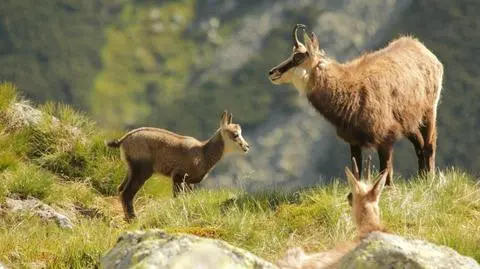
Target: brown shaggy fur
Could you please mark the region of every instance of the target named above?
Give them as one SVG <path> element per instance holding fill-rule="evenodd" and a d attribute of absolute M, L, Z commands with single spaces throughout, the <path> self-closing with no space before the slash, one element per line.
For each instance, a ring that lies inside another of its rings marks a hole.
<path fill-rule="evenodd" d="M 338 267 L 343 256 L 359 245 L 361 239 L 368 235 L 372 231 L 385 231 L 381 223 L 380 218 L 379 202 L 381 193 L 386 183 L 387 173 L 383 173 L 377 181 L 371 186 L 360 180 L 358 169 L 354 161 L 354 175 L 346 166 L 345 171 L 347 179 L 351 188 L 352 198 L 351 202 L 352 208 L 352 216 L 356 224 L 358 235 L 355 241 L 339 244 L 333 249 L 318 253 L 307 254 L 299 247 L 293 248 L 288 250 L 286 255 L 276 263 L 280 269 L 332 269 Z"/>
<path fill-rule="evenodd" d="M 388 170 L 387 185 L 390 185 L 392 177 L 392 161 L 393 145 L 395 141 L 405 136 L 413 143 L 418 159 L 419 172 L 427 171 L 434 173 L 436 144 L 436 112 L 441 90 L 443 77 L 443 64 L 419 41 L 412 37 L 401 37 L 391 42 L 387 47 L 371 53 L 367 53 L 349 62 L 339 63 L 328 57 L 320 50 L 318 40 L 313 32 L 311 36 L 305 35 L 306 46 L 300 43 L 294 47 L 294 51 L 291 57 L 270 71 L 270 79 L 274 84 L 293 83 L 297 89 L 306 95 L 309 101 L 336 129 L 338 136 L 350 144 L 351 155 L 361 166 L 362 158 L 361 148 L 376 148 L 379 156 L 381 171 Z M 295 63 L 294 55 L 297 59 Z"/>
<path fill-rule="evenodd" d="M 135 217 L 133 205 L 133 199 L 135 195 L 145 182 L 154 172 L 173 178 L 173 195 L 175 196 L 184 188 L 191 190 L 194 184 L 200 182 L 206 175 L 225 154 L 231 152 L 247 152 L 251 146 L 242 137 L 240 125 L 232 123 L 232 115 L 225 111 L 222 115 L 219 128 L 209 140 L 200 141 L 192 137 L 179 135 L 163 129 L 146 127 L 133 130 L 128 133 L 118 140 L 114 140 L 106 143 L 110 147 L 120 147 L 123 160 L 128 164 L 128 172 L 125 179 L 118 188 L 126 219 L 131 219 Z"/>

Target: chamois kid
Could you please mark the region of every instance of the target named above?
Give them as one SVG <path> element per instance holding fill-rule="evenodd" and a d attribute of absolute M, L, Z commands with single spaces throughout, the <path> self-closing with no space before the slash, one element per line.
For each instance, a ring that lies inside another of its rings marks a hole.
<path fill-rule="evenodd" d="M 387 171 L 380 175 L 378 180 L 372 185 L 368 183 L 370 176 L 369 170 L 370 162 L 367 163 L 367 182 L 361 181 L 359 172 L 354 157 L 353 162 L 354 171 L 353 173 L 345 166 L 345 173 L 351 189 L 351 194 L 348 198 L 350 204 L 352 208 L 352 217 L 355 223 L 357 230 L 357 236 L 356 240 L 338 245 L 334 248 L 323 252 L 307 254 L 299 247 L 289 249 L 284 257 L 276 262 L 280 269 L 329 269 L 338 268 L 340 262 L 343 256 L 360 244 L 361 239 L 367 236 L 371 232 L 378 231 L 385 232 L 382 223 L 381 225 L 379 204 L 380 196 L 385 184 L 387 176 Z"/>
<path fill-rule="evenodd" d="M 194 184 L 199 183 L 206 175 L 222 158 L 227 153 L 239 152 L 248 153 L 250 146 L 243 137 L 240 125 L 232 123 L 232 114 L 224 111 L 221 117 L 219 129 L 206 141 L 200 141 L 192 137 L 179 135 L 163 129 L 144 127 L 130 131 L 121 138 L 105 143 L 110 147 L 120 147 L 122 159 L 128 166 L 127 176 L 118 189 L 126 220 L 135 218 L 133 203 L 134 196 L 146 181 L 154 172 L 173 178 L 173 192 L 174 198 L 184 188 L 191 190 Z"/>
<path fill-rule="evenodd" d="M 297 24 L 292 31 L 293 45 L 293 52 L 290 57 L 269 71 L 269 78 L 273 84 L 292 83 L 301 94 L 305 94 L 310 102 L 336 129 L 337 135 L 349 144 L 351 156 L 355 158 L 361 167 L 362 157 L 362 148 L 376 148 L 380 162 L 380 171 L 387 171 L 387 186 L 391 183 L 393 170 L 392 157 L 394 141 L 406 136 L 413 144 L 418 160 L 419 172 L 427 172 L 434 173 L 435 166 L 437 105 L 439 101 L 443 77 L 443 66 L 436 56 L 414 37 L 404 36 L 392 41 L 387 47 L 361 56 L 345 63 L 340 63 L 329 57 L 320 49 L 318 39 L 314 33 L 304 35 L 305 45 L 298 40 L 297 30 L 307 26 Z"/>

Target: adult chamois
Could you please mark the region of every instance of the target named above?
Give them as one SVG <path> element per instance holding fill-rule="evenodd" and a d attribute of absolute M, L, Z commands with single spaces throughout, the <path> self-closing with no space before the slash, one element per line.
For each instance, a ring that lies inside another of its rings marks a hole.
<path fill-rule="evenodd" d="M 353 173 L 345 166 L 345 173 L 351 189 L 351 195 L 348 199 L 352 209 L 352 217 L 355 223 L 357 230 L 357 238 L 353 241 L 340 244 L 329 250 L 317 253 L 307 254 L 299 247 L 289 249 L 284 257 L 276 262 L 280 269 L 337 269 L 342 258 L 359 244 L 361 239 L 365 237 L 370 233 L 375 231 L 386 232 L 380 220 L 380 210 L 379 206 L 380 196 L 385 185 L 388 172 L 386 171 L 371 185 L 366 182 L 370 182 L 370 157 L 367 166 L 367 181 L 361 181 L 359 170 L 354 158 L 352 158 Z"/>
<path fill-rule="evenodd" d="M 269 78 L 273 84 L 292 83 L 301 94 L 305 94 L 310 102 L 336 129 L 337 135 L 350 145 L 351 156 L 356 159 L 361 171 L 362 155 L 362 148 L 376 148 L 380 162 L 380 172 L 387 171 L 387 185 L 391 184 L 393 171 L 392 160 L 394 142 L 402 137 L 406 137 L 413 143 L 418 159 L 419 172 L 434 172 L 435 166 L 437 106 L 440 98 L 443 76 L 443 66 L 436 56 L 414 37 L 404 36 L 392 41 L 387 47 L 361 56 L 345 63 L 340 63 L 329 57 L 320 49 L 318 39 L 314 33 L 304 35 L 305 45 L 298 40 L 297 30 L 307 26 L 297 24 L 292 31 L 293 45 L 293 52 L 290 57 L 269 71 Z"/>
<path fill-rule="evenodd" d="M 224 111 L 221 117 L 219 129 L 206 141 L 200 141 L 192 137 L 179 135 L 164 129 L 145 127 L 132 130 L 119 139 L 106 142 L 106 146 L 120 148 L 122 158 L 128 166 L 128 174 L 118 189 L 126 220 L 135 218 L 133 203 L 134 196 L 154 172 L 173 178 L 173 192 L 174 198 L 184 188 L 191 190 L 194 184 L 199 183 L 207 174 L 221 159 L 226 153 L 239 152 L 247 153 L 250 147 L 243 137 L 240 125 L 232 123 L 232 114 Z"/>

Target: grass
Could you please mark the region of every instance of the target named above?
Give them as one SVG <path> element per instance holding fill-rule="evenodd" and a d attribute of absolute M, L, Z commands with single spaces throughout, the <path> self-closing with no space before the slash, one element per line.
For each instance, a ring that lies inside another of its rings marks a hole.
<path fill-rule="evenodd" d="M 152 197 L 142 192 L 135 204 L 140 218 L 133 223 L 129 224 L 122 222 L 121 208 L 116 198 L 103 196 L 93 193 L 84 185 L 80 188 L 82 193 L 72 197 L 57 197 L 53 192 L 78 190 L 80 185 L 56 187 L 45 201 L 54 204 L 63 205 L 75 202 L 83 203 L 101 212 L 101 217 L 77 216 L 73 231 L 62 230 L 53 224 L 44 223 L 34 216 L 10 216 L 0 219 L 0 259 L 14 267 L 27 266 L 33 262 L 41 262 L 53 268 L 76 268 L 93 267 L 102 255 L 115 244 L 117 238 L 123 231 L 150 228 L 162 228 L 169 232 L 180 232 L 221 239 L 248 250 L 273 262 L 289 247 L 301 246 L 311 251 L 327 249 L 340 242 L 354 238 L 355 233 L 345 196 L 348 190 L 345 185 L 337 182 L 331 185 L 289 194 L 279 192 L 248 194 L 239 190 L 200 190 L 176 199 L 165 197 Z M 382 219 L 390 231 L 412 238 L 422 239 L 452 247 L 462 254 L 471 256 L 480 261 L 478 250 L 480 239 L 480 214 L 479 185 L 465 173 L 450 170 L 445 172 L 444 182 L 441 176 L 427 181 L 423 179 L 413 179 L 409 182 L 397 182 L 395 189 L 387 190 L 383 195 L 381 203 Z"/>
<path fill-rule="evenodd" d="M 137 196 L 135 205 L 139 218 L 132 223 L 124 223 L 122 209 L 116 196 L 116 186 L 124 178 L 125 168 L 118 156 L 118 151 L 105 148 L 103 139 L 115 137 L 119 134 L 102 131 L 86 118 L 67 107 L 50 104 L 40 108 L 44 115 L 57 117 L 59 121 L 44 119 L 34 126 L 11 129 L 12 120 L 5 111 L 8 106 L 1 107 L 0 138 L 0 204 L 8 197 L 22 197 L 34 196 L 71 217 L 75 225 L 72 230 L 63 230 L 54 223 L 47 223 L 34 215 L 0 210 L 0 261 L 13 268 L 44 266 L 48 268 L 94 268 L 101 256 L 114 245 L 119 235 L 125 231 L 152 228 L 160 228 L 170 232 L 180 232 L 221 239 L 250 251 L 270 261 L 276 260 L 288 247 L 301 246 L 310 251 L 325 250 L 340 242 L 354 238 L 355 232 L 346 198 L 348 189 L 343 180 L 338 180 L 329 185 L 292 192 L 277 190 L 252 194 L 241 190 L 199 190 L 175 199 L 171 198 L 171 183 L 163 177 L 151 178 Z M 477 179 L 464 172 L 451 169 L 439 173 L 436 177 L 428 179 L 414 178 L 407 180 L 397 179 L 395 188 L 386 190 L 381 199 L 382 218 L 389 231 L 412 238 L 423 239 L 454 248 L 461 254 L 471 256 L 480 262 L 480 225 L 480 185 Z M 1 103 L 11 103 L 0 95 Z M 0 93 L 3 89 L 8 84 L 0 84 Z M 16 98 L 16 93 L 10 93 L 11 98 Z"/>

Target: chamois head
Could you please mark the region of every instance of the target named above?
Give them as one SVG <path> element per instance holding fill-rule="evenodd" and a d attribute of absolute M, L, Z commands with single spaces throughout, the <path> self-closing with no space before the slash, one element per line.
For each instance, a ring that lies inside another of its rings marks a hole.
<path fill-rule="evenodd" d="M 231 113 L 229 113 L 225 110 L 222 114 L 220 122 L 220 130 L 221 136 L 225 144 L 225 152 L 241 152 L 246 153 L 250 150 L 250 146 L 243 137 L 241 128 L 239 124 L 232 124 L 232 117 L 233 117 Z"/>
<path fill-rule="evenodd" d="M 353 166 L 354 171 L 353 174 L 347 166 L 345 169 L 347 179 L 351 188 L 351 192 L 348 197 L 350 205 L 352 206 L 352 215 L 360 235 L 362 235 L 372 231 L 381 229 L 380 214 L 379 205 L 380 195 L 385 185 L 386 179 L 388 172 L 383 172 L 371 187 L 368 182 L 361 181 L 355 160 L 353 157 Z M 369 168 L 368 167 L 367 180 L 371 179 L 370 178 Z"/>
<path fill-rule="evenodd" d="M 300 91 L 304 91 L 306 89 L 310 73 L 312 69 L 318 66 L 323 68 L 327 63 L 327 59 L 323 50 L 320 50 L 318 38 L 316 36 L 312 31 L 310 35 L 304 34 L 305 45 L 298 40 L 297 32 L 299 28 L 305 29 L 306 25 L 298 24 L 293 29 L 292 33 L 293 45 L 293 52 L 288 58 L 269 71 L 269 78 L 272 83 L 278 85 L 278 84 L 291 83 Z"/>

